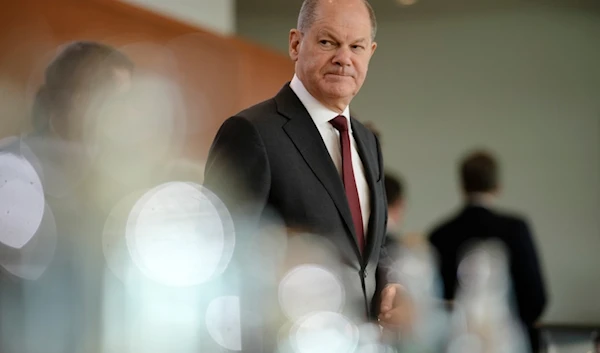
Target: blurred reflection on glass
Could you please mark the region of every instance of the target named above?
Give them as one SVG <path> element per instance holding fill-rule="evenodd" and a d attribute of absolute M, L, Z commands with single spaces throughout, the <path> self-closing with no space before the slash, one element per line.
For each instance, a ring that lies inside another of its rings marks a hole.
<path fill-rule="evenodd" d="M 525 353 L 530 351 L 525 334 L 512 306 L 512 293 L 506 249 L 500 241 L 488 241 L 472 243 L 466 248 L 458 269 L 459 288 L 452 318 L 451 337 L 447 352 L 464 352 Z"/>
<path fill-rule="evenodd" d="M 2 252 L 2 264 L 7 271 L 2 276 L 0 310 L 3 319 L 0 323 L 0 340 L 2 353 L 75 351 L 94 341 L 98 316 L 98 305 L 103 262 L 99 251 L 98 215 L 84 192 L 91 172 L 96 148 L 85 139 L 87 132 L 96 128 L 98 108 L 127 90 L 134 65 L 127 57 L 110 46 L 92 42 L 76 42 L 63 46 L 46 68 L 32 107 L 33 132 L 26 136 L 14 138 L 0 150 L 0 174 L 7 176 L 3 181 L 2 191 L 10 202 L 10 211 L 15 213 L 6 227 L 12 229 L 5 239 L 12 248 Z"/>

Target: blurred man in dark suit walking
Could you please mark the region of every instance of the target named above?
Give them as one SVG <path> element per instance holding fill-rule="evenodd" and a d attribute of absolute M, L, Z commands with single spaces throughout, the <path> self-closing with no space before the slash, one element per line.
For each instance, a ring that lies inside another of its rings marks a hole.
<path fill-rule="evenodd" d="M 496 211 L 494 203 L 500 188 L 498 163 L 492 154 L 484 151 L 479 151 L 466 156 L 460 167 L 460 174 L 465 202 L 463 209 L 455 216 L 437 227 L 430 235 L 430 242 L 438 252 L 440 271 L 443 282 L 444 296 L 446 300 L 454 300 L 458 285 L 457 272 L 463 251 L 474 242 L 490 240 L 498 240 L 503 244 L 510 262 L 509 265 L 518 316 L 528 332 L 533 353 L 539 351 L 539 339 L 535 324 L 542 314 L 547 302 L 546 291 L 534 240 L 528 222 L 520 217 Z"/>

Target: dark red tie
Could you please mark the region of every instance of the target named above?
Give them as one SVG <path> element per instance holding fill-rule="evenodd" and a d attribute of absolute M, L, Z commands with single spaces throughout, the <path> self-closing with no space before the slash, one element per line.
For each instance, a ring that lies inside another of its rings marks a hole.
<path fill-rule="evenodd" d="M 337 116 L 329 122 L 339 131 L 340 135 L 342 158 L 342 177 L 346 195 L 350 208 L 357 237 L 357 239 L 360 251 L 362 252 L 364 248 L 364 233 L 362 216 L 360 202 L 353 169 L 351 149 L 351 145 L 348 126 L 348 120 L 343 116 Z"/>

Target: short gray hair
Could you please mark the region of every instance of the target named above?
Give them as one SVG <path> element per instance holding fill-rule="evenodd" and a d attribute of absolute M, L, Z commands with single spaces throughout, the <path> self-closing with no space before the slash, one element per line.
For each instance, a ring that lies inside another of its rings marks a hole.
<path fill-rule="evenodd" d="M 301 7 L 298 17 L 297 28 L 299 31 L 303 33 L 309 29 L 312 25 L 316 18 L 316 11 L 320 0 L 304 0 Z M 362 0 L 366 7 L 369 13 L 371 25 L 371 39 L 374 40 L 376 35 L 377 29 L 377 23 L 375 13 L 373 9 L 368 0 Z"/>

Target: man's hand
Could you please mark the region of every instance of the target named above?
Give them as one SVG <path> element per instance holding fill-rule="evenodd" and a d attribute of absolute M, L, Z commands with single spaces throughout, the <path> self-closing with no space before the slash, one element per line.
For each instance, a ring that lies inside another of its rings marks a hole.
<path fill-rule="evenodd" d="M 392 330 L 410 331 L 415 319 L 414 306 L 410 297 L 404 288 L 399 284 L 388 284 L 382 291 L 380 308 L 379 321 L 384 328 Z"/>

